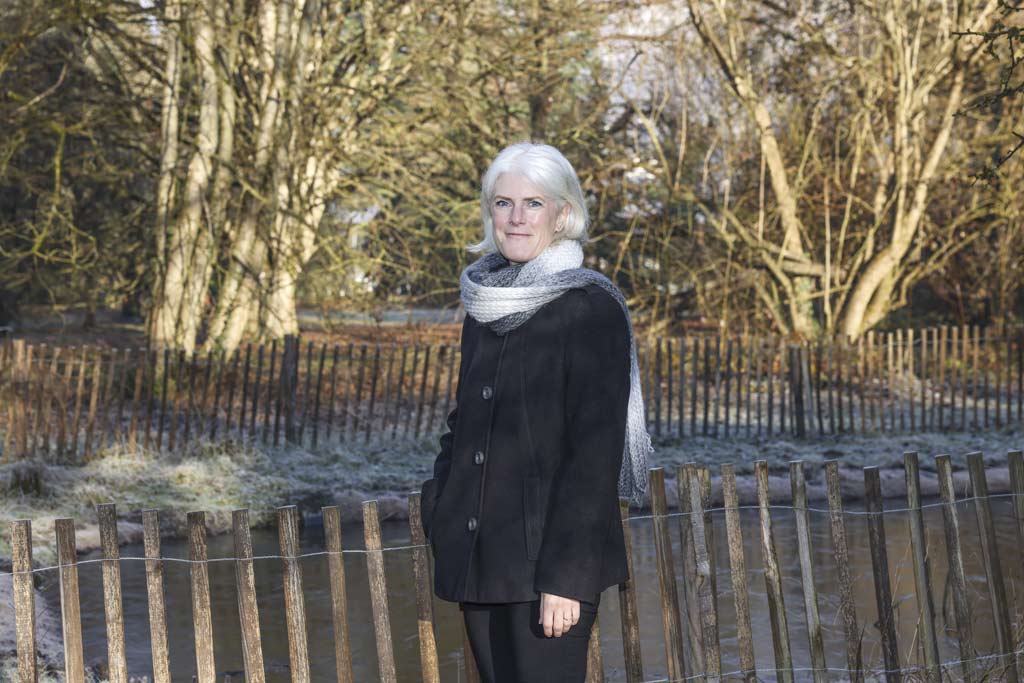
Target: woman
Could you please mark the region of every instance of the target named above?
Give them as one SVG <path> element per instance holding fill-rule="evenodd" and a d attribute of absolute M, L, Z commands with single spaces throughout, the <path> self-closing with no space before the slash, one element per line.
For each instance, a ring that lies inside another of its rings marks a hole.
<path fill-rule="evenodd" d="M 588 641 L 602 591 L 629 578 L 617 499 L 622 495 L 638 503 L 646 488 L 647 455 L 651 448 L 645 425 L 631 325 L 624 298 L 612 282 L 594 270 L 581 268 L 589 218 L 575 169 L 556 148 L 546 145 L 519 143 L 500 152 L 483 177 L 481 203 L 485 240 L 469 249 L 487 254 L 466 268 L 460 279 L 462 303 L 467 313 L 462 330 L 461 359 L 455 409 L 450 413 L 432 478 L 423 484 L 420 513 L 435 556 L 435 595 L 460 604 L 474 657 L 485 682 L 584 681 Z"/>

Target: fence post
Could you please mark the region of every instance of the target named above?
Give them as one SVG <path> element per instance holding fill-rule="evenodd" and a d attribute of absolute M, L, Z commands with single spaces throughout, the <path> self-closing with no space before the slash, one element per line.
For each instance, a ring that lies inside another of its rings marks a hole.
<path fill-rule="evenodd" d="M 310 678 L 305 606 L 303 594 L 301 567 L 299 563 L 298 514 L 296 506 L 290 505 L 277 508 L 279 543 L 282 556 L 283 568 L 284 596 L 291 677 L 293 683 L 308 683 Z"/>
<path fill-rule="evenodd" d="M 802 371 L 804 363 L 804 347 L 791 345 L 788 349 L 789 363 L 790 396 L 793 402 L 793 417 L 792 421 L 797 438 L 805 438 L 807 426 L 804 381 L 804 375 Z"/>
<path fill-rule="evenodd" d="M 974 680 L 972 665 L 968 661 L 974 656 L 973 627 L 966 595 L 966 578 L 960 541 L 959 526 L 950 458 L 947 454 L 934 457 L 939 483 L 939 490 L 943 505 L 944 529 L 948 554 L 949 580 L 951 586 L 956 620 L 959 651 L 963 676 L 963 680 L 969 683 Z"/>
<path fill-rule="evenodd" d="M 380 527 L 377 508 L 377 501 L 371 500 L 363 502 L 363 513 L 364 535 L 371 596 L 371 600 L 379 665 L 379 679 L 384 683 L 397 683 L 392 643 L 385 572 L 382 553 Z"/>
<path fill-rule="evenodd" d="M 906 452 L 904 456 L 905 474 L 908 505 L 908 519 L 914 568 L 915 585 L 919 624 L 922 630 L 920 641 L 924 656 L 926 680 L 930 683 L 938 683 L 941 679 L 938 649 L 935 627 L 931 585 L 930 564 L 928 555 L 924 522 L 922 513 L 918 456 L 916 452 Z"/>
<path fill-rule="evenodd" d="M 198 683 L 216 683 L 216 670 L 214 657 L 211 608 L 210 600 L 205 519 L 205 512 L 199 511 L 187 512 L 190 583 Z"/>
<path fill-rule="evenodd" d="M 788 632 L 788 626 L 783 595 L 781 574 L 774 542 L 770 509 L 767 460 L 760 460 L 755 463 L 755 472 L 760 522 L 760 539 L 772 633 L 775 662 L 779 680 L 789 683 L 793 683 L 794 677 Z"/>
<path fill-rule="evenodd" d="M 680 464 L 676 469 L 677 501 L 680 515 L 679 522 L 682 574 L 681 582 L 683 611 L 683 643 L 688 643 L 690 650 L 688 659 L 684 658 L 684 665 L 693 661 L 694 673 L 703 667 L 704 657 L 700 610 L 696 593 L 698 578 L 697 574 L 695 545 L 693 541 L 693 529 L 689 519 L 692 513 L 689 492 L 689 480 L 692 470 Z"/>
<path fill-rule="evenodd" d="M 125 634 L 124 629 L 118 537 L 115 504 L 110 503 L 97 505 L 98 518 L 103 559 L 102 570 L 108 656 L 109 677 L 110 683 L 127 683 L 127 667 L 125 649 Z"/>
<path fill-rule="evenodd" d="M 704 671 L 709 682 L 717 683 L 721 676 L 721 661 L 718 630 L 718 618 L 713 581 L 714 571 L 706 536 L 704 506 L 702 498 L 701 481 L 694 464 L 687 464 L 686 468 L 688 489 L 685 493 L 689 498 L 691 515 L 690 520 L 696 564 L 696 575 L 695 596 L 699 605 L 701 624 L 702 642 L 704 653 Z"/>
<path fill-rule="evenodd" d="M 659 583 L 668 675 L 669 680 L 680 679 L 684 677 L 683 637 L 679 614 L 679 604 L 671 546 L 667 522 L 667 505 L 665 493 L 664 470 L 659 467 L 650 469 L 649 482 Z"/>
<path fill-rule="evenodd" d="M 1008 603 L 1001 566 L 998 544 L 993 521 L 982 452 L 974 452 L 967 455 L 972 494 L 977 518 L 983 561 L 987 578 L 987 584 L 999 650 L 1003 657 L 1004 668 L 1000 680 L 1017 683 L 1018 673 L 1014 653 L 1014 636 L 1010 623 Z"/>
<path fill-rule="evenodd" d="M 232 522 L 235 557 L 235 575 L 240 624 L 243 664 L 247 683 L 263 683 L 265 679 L 258 606 L 256 594 L 251 537 L 248 509 L 237 509 L 232 511 Z"/>
<path fill-rule="evenodd" d="M 807 507 L 806 483 L 803 460 L 790 462 L 790 474 L 793 508 L 796 526 L 803 598 L 807 624 L 809 646 L 811 654 L 814 679 L 816 683 L 827 680 L 827 671 L 814 577 L 810 532 L 810 522 Z"/>
<path fill-rule="evenodd" d="M 336 506 L 322 507 L 325 543 L 328 554 L 328 560 L 332 605 L 332 619 L 334 634 L 334 646 L 338 683 L 354 683 L 354 679 L 347 618 L 347 598 L 344 565 L 343 561 L 340 513 Z M 337 346 L 335 346 L 335 361 L 337 358 Z"/>
<path fill-rule="evenodd" d="M 750 616 L 747 575 L 734 467 L 730 464 L 723 464 L 721 468 L 721 477 L 729 551 L 730 572 L 735 609 L 737 616 L 737 637 L 744 683 L 755 683 L 757 679 Z"/>
<path fill-rule="evenodd" d="M 432 600 L 429 559 L 425 548 L 426 540 L 420 514 L 420 492 L 411 492 L 408 497 L 408 515 L 411 541 L 413 546 L 413 567 L 422 680 L 428 683 L 439 683 L 438 657 L 433 625 Z"/>
<path fill-rule="evenodd" d="M 12 521 L 11 530 L 13 584 L 18 671 L 19 683 L 38 683 L 38 671 L 36 653 L 36 632 L 34 594 L 32 571 L 32 546 L 31 521 L 26 519 Z"/>
<path fill-rule="evenodd" d="M 830 460 L 825 463 L 831 537 L 839 587 L 840 614 L 843 620 L 846 643 L 846 655 L 851 683 L 863 683 L 864 679 L 861 662 L 861 634 L 858 626 L 849 567 L 849 557 L 842 503 L 842 499 L 838 461 Z"/>
<path fill-rule="evenodd" d="M 629 527 L 629 502 L 620 498 L 619 505 L 621 526 L 622 526 L 629 578 L 618 586 L 619 602 L 623 642 L 625 672 L 628 683 L 640 683 L 643 679 L 643 671 L 639 630 L 637 601 L 634 580 L 631 533 Z"/>
<path fill-rule="evenodd" d="M 885 677 L 888 683 L 898 683 L 901 679 L 896 631 L 888 564 L 879 471 L 877 466 L 864 467 L 865 492 L 869 539 L 873 570 L 876 602 L 885 668 Z"/>
<path fill-rule="evenodd" d="M 147 588 L 148 607 L 154 679 L 154 683 L 170 683 L 169 663 L 163 588 L 163 566 L 160 557 L 160 536 L 157 510 L 150 509 L 142 511 Z"/>
<path fill-rule="evenodd" d="M 70 518 L 60 518 L 55 520 L 55 533 L 58 550 L 58 556 L 65 671 L 65 682 L 70 683 L 85 683 L 85 676 L 76 550 L 74 520 Z"/>

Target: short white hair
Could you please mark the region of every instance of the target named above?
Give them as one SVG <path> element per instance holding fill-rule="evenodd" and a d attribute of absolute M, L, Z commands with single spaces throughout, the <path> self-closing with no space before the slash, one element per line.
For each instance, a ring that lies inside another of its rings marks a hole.
<path fill-rule="evenodd" d="M 554 200 L 559 212 L 568 204 L 569 213 L 561 231 L 556 234 L 554 240 L 573 239 L 584 245 L 588 239 L 587 231 L 589 220 L 588 211 L 578 177 L 572 165 L 560 151 L 551 145 L 520 142 L 504 148 L 494 159 L 483 177 L 481 185 L 481 214 L 484 232 L 483 240 L 466 248 L 472 252 L 492 253 L 499 250 L 495 240 L 491 208 L 495 195 L 495 187 L 500 176 L 506 173 L 517 173 L 525 178 L 542 192 L 544 196 Z"/>

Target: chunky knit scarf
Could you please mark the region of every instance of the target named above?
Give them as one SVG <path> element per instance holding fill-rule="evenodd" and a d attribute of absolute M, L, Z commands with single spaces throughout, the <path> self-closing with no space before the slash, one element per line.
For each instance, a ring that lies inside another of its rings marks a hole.
<path fill-rule="evenodd" d="M 571 288 L 580 288 L 592 283 L 600 285 L 620 303 L 629 326 L 630 342 L 631 387 L 628 402 L 627 432 L 618 486 L 619 495 L 639 506 L 647 487 L 648 452 L 654 452 L 646 427 L 637 358 L 628 308 L 622 293 L 608 278 L 596 271 L 582 267 L 583 253 L 581 245 L 576 240 L 561 240 L 550 245 L 540 254 L 524 264 L 512 264 L 498 252 L 490 253 L 466 267 L 460 276 L 461 300 L 468 315 L 487 325 L 497 334 L 503 335 L 523 324 L 543 305 L 557 298 Z"/>

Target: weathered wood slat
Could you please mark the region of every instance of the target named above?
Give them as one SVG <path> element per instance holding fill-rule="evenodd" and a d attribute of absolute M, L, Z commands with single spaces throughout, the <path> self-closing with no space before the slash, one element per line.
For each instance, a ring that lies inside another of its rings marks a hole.
<path fill-rule="evenodd" d="M 680 465 L 676 470 L 677 500 L 680 514 L 678 527 L 680 540 L 682 575 L 680 586 L 682 606 L 683 642 L 688 644 L 689 652 L 684 654 L 685 672 L 687 676 L 703 669 L 704 652 L 699 601 L 697 597 L 697 559 L 691 521 L 692 512 L 689 494 L 689 480 L 692 470 Z"/>
<path fill-rule="evenodd" d="M 433 627 L 432 590 L 430 578 L 430 562 L 425 548 L 426 540 L 420 514 L 420 492 L 413 492 L 408 497 L 408 514 L 411 543 L 413 547 L 412 558 L 421 669 L 421 680 L 427 683 L 439 683 L 440 677 L 437 649 Z"/>
<path fill-rule="evenodd" d="M 401 352 L 401 356 L 396 389 L 396 395 L 394 403 L 394 416 L 392 426 L 391 438 L 394 439 L 398 430 L 401 415 L 403 390 L 406 376 L 405 370 L 406 366 L 408 348 L 403 346 Z"/>
<path fill-rule="evenodd" d="M 138 356 L 139 356 L 135 369 L 132 404 L 131 405 L 131 414 L 129 420 L 128 447 L 130 453 L 136 454 L 138 444 L 137 435 L 138 420 L 140 409 L 140 401 L 142 400 L 143 382 L 145 375 L 145 351 L 140 348 Z"/>
<path fill-rule="evenodd" d="M 1017 450 L 1008 453 L 1008 461 L 1011 485 L 1013 514 L 1016 522 L 1017 548 L 1024 553 L 1024 452 Z M 1024 603 L 1018 607 L 1024 612 Z"/>
<path fill-rule="evenodd" d="M 234 400 L 235 396 L 235 392 L 238 384 L 238 371 L 241 355 L 241 349 L 236 349 L 232 355 L 232 361 L 228 384 L 228 394 L 225 407 L 225 434 L 230 434 L 232 425 L 232 416 L 235 404 Z"/>
<path fill-rule="evenodd" d="M 185 352 L 182 348 L 178 353 L 173 355 L 176 359 L 174 365 L 174 382 L 170 405 L 170 413 L 168 423 L 168 449 L 173 452 L 176 448 L 177 438 L 177 428 L 179 404 L 181 396 L 183 367 L 185 366 Z"/>
<path fill-rule="evenodd" d="M 153 667 L 154 683 L 170 683 L 169 662 L 163 580 L 163 565 L 160 548 L 160 535 L 158 511 L 150 509 L 142 512 L 144 539 L 144 552 L 146 559 L 146 577 L 151 648 L 151 658 Z"/>
<path fill-rule="evenodd" d="M 116 508 L 113 503 L 97 504 L 97 511 L 103 560 L 102 567 L 102 574 L 108 657 L 108 675 L 110 683 L 127 683 L 128 678 L 125 645 L 125 633 L 124 628 Z"/>
<path fill-rule="evenodd" d="M 421 433 L 421 427 L 422 417 L 426 399 L 427 382 L 430 368 L 431 352 L 431 345 L 427 344 L 424 348 L 424 357 L 420 383 L 419 394 L 416 406 L 415 415 L 415 426 L 414 435 L 417 439 Z"/>
<path fill-rule="evenodd" d="M 1009 605 L 1004 580 L 997 537 L 993 520 L 983 456 L 981 452 L 974 452 L 967 455 L 968 466 L 984 566 L 998 649 L 1003 656 L 996 674 L 1000 680 L 1009 683 L 1018 683 L 1019 677 L 1014 652 L 1016 648 L 1009 615 Z"/>
<path fill-rule="evenodd" d="M 830 460 L 826 462 L 826 482 L 829 507 L 830 531 L 839 589 L 839 612 L 843 623 L 846 647 L 846 657 L 851 683 L 864 683 L 861 654 L 861 634 L 858 625 L 849 566 L 849 555 L 844 518 L 838 461 Z"/>
<path fill-rule="evenodd" d="M 312 434 L 311 441 L 314 449 L 318 446 L 320 422 L 320 412 L 322 389 L 323 376 L 326 358 L 327 344 L 322 343 L 318 363 L 312 422 Z"/>
<path fill-rule="evenodd" d="M 690 387 L 691 391 L 690 410 L 691 426 L 690 435 L 697 435 L 697 390 L 699 366 L 699 355 L 700 337 L 694 337 L 693 344 L 691 374 Z"/>
<path fill-rule="evenodd" d="M 310 400 L 312 377 L 313 341 L 308 341 L 306 348 L 306 360 L 304 389 L 302 395 L 302 411 L 301 418 L 298 429 L 298 441 L 300 444 L 304 443 L 304 436 L 307 423 L 311 413 L 310 408 Z"/>
<path fill-rule="evenodd" d="M 213 643 L 212 618 L 210 599 L 205 518 L 205 512 L 199 511 L 187 512 L 189 568 L 195 651 L 198 683 L 217 683 Z"/>
<path fill-rule="evenodd" d="M 914 571 L 915 587 L 920 635 L 920 643 L 923 654 L 926 681 L 937 683 L 941 680 L 940 660 L 939 658 L 931 583 L 930 558 L 927 551 L 927 542 L 921 505 L 920 478 L 917 452 L 906 452 L 904 456 L 905 477 L 907 489 L 908 513 L 908 520 Z"/>
<path fill-rule="evenodd" d="M 351 440 L 359 431 L 362 408 L 362 400 L 366 362 L 367 344 L 361 344 L 360 349 L 358 365 L 358 371 L 355 384 L 355 397 L 354 405 L 351 406 L 352 426 L 351 431 L 345 432 Z M 417 435 L 418 433 L 418 421 L 417 423 Z"/>
<path fill-rule="evenodd" d="M 700 613 L 702 642 L 704 651 L 704 671 L 706 679 L 710 683 L 717 683 L 721 678 L 721 656 L 718 629 L 719 622 L 715 597 L 714 572 L 713 564 L 710 558 L 709 546 L 705 528 L 705 507 L 703 499 L 701 480 L 693 464 L 686 465 L 688 489 L 685 493 L 689 497 L 691 513 L 690 518 L 694 550 L 696 555 L 696 569 L 697 579 L 695 591 Z"/>
<path fill-rule="evenodd" d="M 605 681 L 603 662 L 600 643 L 600 628 L 599 619 L 595 617 L 588 641 L 586 683 L 604 683 Z"/>
<path fill-rule="evenodd" d="M 821 625 L 819 613 L 812 555 L 809 513 L 807 507 L 806 481 L 803 461 L 790 461 L 790 476 L 794 515 L 795 517 L 802 590 L 814 680 L 818 683 L 828 679 Z"/>
<path fill-rule="evenodd" d="M 959 522 L 956 507 L 956 500 L 950 458 L 947 454 L 934 457 L 939 485 L 939 493 L 943 503 L 942 508 L 949 569 L 948 578 L 952 593 L 959 651 L 963 680 L 969 683 L 974 680 L 973 667 L 969 661 L 974 655 L 973 627 L 966 589 L 966 577 L 960 540 Z"/>
<path fill-rule="evenodd" d="M 259 403 L 261 390 L 263 385 L 262 381 L 263 363 L 265 348 L 263 344 L 259 344 L 257 351 L 257 360 L 254 380 L 252 386 L 252 402 L 249 417 L 249 438 L 255 440 L 257 437 L 256 425 L 259 412 Z"/>
<path fill-rule="evenodd" d="M 15 617 L 18 683 L 37 683 L 39 675 L 36 651 L 36 629 L 34 591 L 32 569 L 32 544 L 31 521 L 26 519 L 12 521 L 11 528 L 12 566 L 13 575 L 12 579 Z"/>
<path fill-rule="evenodd" d="M 280 392 L 275 392 L 275 373 L 277 357 L 277 340 L 273 339 L 271 343 L 269 365 L 266 386 L 261 434 L 262 443 L 266 445 L 270 442 L 271 432 L 276 432 L 280 421 L 278 417 L 272 422 L 271 418 L 272 412 L 272 407 L 275 407 L 275 416 L 280 414 Z M 284 360 L 282 359 L 282 366 L 278 373 L 278 384 L 280 381 L 280 377 L 284 375 Z"/>
<path fill-rule="evenodd" d="M 773 643 L 774 656 L 778 679 L 787 683 L 793 683 L 794 676 L 788 631 L 788 626 L 782 587 L 782 580 L 772 526 L 768 482 L 768 469 L 766 461 L 760 460 L 754 463 L 760 521 L 760 539 Z"/>
<path fill-rule="evenodd" d="M 367 563 L 369 578 L 376 644 L 379 668 L 379 678 L 382 683 L 395 683 L 397 679 L 393 650 L 385 572 L 383 560 L 379 519 L 376 500 L 363 502 L 363 521 Z"/>
<path fill-rule="evenodd" d="M 627 683 L 641 683 L 644 677 L 641 650 L 638 609 L 633 566 L 632 537 L 629 525 L 629 502 L 621 498 L 619 502 L 620 517 L 623 533 L 629 578 L 618 586 L 619 606 L 624 655 L 624 664 Z"/>
<path fill-rule="evenodd" d="M 665 339 L 665 351 L 667 367 L 665 373 L 666 387 L 665 433 L 672 434 L 673 413 L 674 391 L 674 361 L 673 342 L 672 338 Z"/>
<path fill-rule="evenodd" d="M 737 637 L 740 659 L 740 666 L 745 683 L 755 683 L 757 679 L 750 614 L 746 564 L 736 484 L 735 470 L 732 464 L 722 464 L 721 477 L 729 551 L 731 580 L 737 623 Z"/>
<path fill-rule="evenodd" d="M 309 683 L 310 679 L 308 638 L 306 628 L 306 616 L 301 567 L 299 563 L 299 523 L 297 506 L 291 505 L 277 508 L 279 545 L 282 557 L 284 594 L 291 679 L 293 683 Z"/>
<path fill-rule="evenodd" d="M 82 627 L 81 620 L 74 520 L 70 518 L 59 518 L 54 521 L 58 556 L 65 677 L 67 683 L 85 683 L 85 676 Z"/>
<path fill-rule="evenodd" d="M 90 349 L 88 345 L 83 345 L 81 354 L 78 365 L 77 384 L 76 389 L 74 415 L 72 420 L 71 437 L 68 452 L 72 456 L 77 455 L 79 438 L 81 427 L 82 403 Z"/>
<path fill-rule="evenodd" d="M 83 458 L 87 462 L 92 459 L 93 451 L 92 449 L 100 389 L 103 380 L 102 367 L 102 351 L 98 349 L 93 362 L 93 368 L 91 378 L 91 391 L 89 405 L 88 417 L 86 423 L 86 429 Z"/>
<path fill-rule="evenodd" d="M 329 506 L 322 509 L 328 563 L 332 605 L 332 619 L 334 638 L 334 649 L 338 683 L 354 683 L 353 667 L 347 617 L 347 593 L 342 548 L 341 522 L 339 509 L 335 506 Z"/>
<path fill-rule="evenodd" d="M 243 664 L 247 683 L 262 683 L 266 680 L 262 648 L 262 638 L 259 623 L 259 611 L 256 593 L 252 545 L 248 509 L 237 509 L 232 511 L 232 521 L 235 562 L 235 575 L 240 624 Z"/>
<path fill-rule="evenodd" d="M 660 468 L 651 468 L 649 475 L 649 485 L 659 584 L 659 588 L 668 675 L 669 680 L 684 678 L 684 651 L 683 634 L 679 614 L 679 603 L 672 552 L 667 520 L 667 503 L 665 493 L 664 470 Z"/>
<path fill-rule="evenodd" d="M 337 379 L 337 370 L 339 365 L 340 347 L 335 343 L 332 352 L 332 357 L 330 387 L 330 398 L 328 402 L 328 409 L 326 421 L 325 440 L 329 443 L 334 420 L 334 408 L 336 399 Z"/>
<path fill-rule="evenodd" d="M 373 431 L 377 388 L 380 365 L 381 348 L 379 344 L 375 346 L 371 376 L 370 399 L 368 417 L 364 437 L 364 442 L 368 442 Z M 442 345 L 439 360 L 438 369 L 435 373 L 435 380 L 433 386 L 429 423 L 433 425 L 441 376 L 440 366 L 445 348 Z M 382 434 L 384 428 L 387 404 L 382 408 L 382 416 L 380 430 Z"/>
<path fill-rule="evenodd" d="M 285 335 L 282 352 L 282 365 L 274 392 L 274 408 L 273 443 L 276 448 L 279 444 L 282 413 L 284 413 L 286 439 L 291 441 L 293 437 L 295 404 L 294 375 L 298 360 L 292 357 L 298 347 L 295 335 Z M 273 358 L 276 349 L 272 349 L 271 378 L 273 374 Z M 275 387 L 274 383 L 270 381 L 270 386 Z"/>
<path fill-rule="evenodd" d="M 888 683 L 898 683 L 901 679 L 900 666 L 887 552 L 879 471 L 877 467 L 864 467 L 864 474 L 866 503 L 869 541 L 871 553 L 877 611 L 881 636 L 883 659 L 885 667 L 885 677 Z"/>

